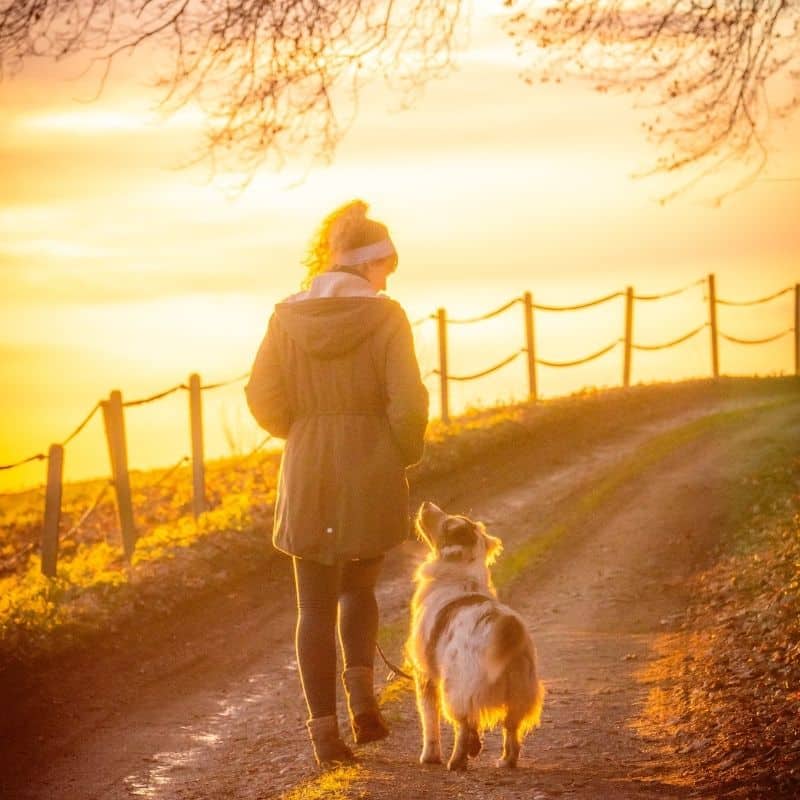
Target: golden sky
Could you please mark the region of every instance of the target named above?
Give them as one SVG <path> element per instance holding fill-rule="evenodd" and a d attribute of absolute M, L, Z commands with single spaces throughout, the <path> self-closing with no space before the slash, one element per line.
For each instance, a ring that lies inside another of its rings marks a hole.
<path fill-rule="evenodd" d="M 148 92 L 141 60 L 120 64 L 99 100 L 89 102 L 98 77 L 75 81 L 80 63 L 38 64 L 0 87 L 0 249 L 2 309 L 0 316 L 0 463 L 16 461 L 63 439 L 100 397 L 119 387 L 127 397 L 146 395 L 183 381 L 195 369 L 210 383 L 248 370 L 273 303 L 296 289 L 302 273 L 299 263 L 315 224 L 333 207 L 357 195 L 372 203 L 374 216 L 387 222 L 400 251 L 400 267 L 389 288 L 415 319 L 442 305 L 455 314 L 477 313 L 529 289 L 543 302 L 571 303 L 632 285 L 644 293 L 673 288 L 714 272 L 722 295 L 740 299 L 761 295 L 800 281 L 800 179 L 800 150 L 800 117 L 775 126 L 769 166 L 754 184 L 714 208 L 711 185 L 661 206 L 656 199 L 674 183 L 630 177 L 653 164 L 658 152 L 644 140 L 640 125 L 647 118 L 624 96 L 597 95 L 578 85 L 525 86 L 510 48 L 490 20 L 477 20 L 457 71 L 427 87 L 411 110 L 399 111 L 400 99 L 377 84 L 365 91 L 358 116 L 331 166 L 312 169 L 259 174 L 246 192 L 231 200 L 222 181 L 209 185 L 205 169 L 180 169 L 200 144 L 201 117 L 190 110 L 165 121 L 152 111 L 158 96 Z M 129 422 L 132 467 L 172 464 L 184 451 L 185 396 Z M 591 316 L 537 321 L 544 356 L 564 359 L 590 351 L 620 333 L 620 307 Z M 234 438 L 243 449 L 259 437 L 242 404 L 240 386 L 218 399 L 207 398 L 207 453 L 225 455 Z M 472 372 L 505 356 L 521 325 L 516 316 L 482 332 L 453 331 L 454 364 Z M 641 341 L 667 340 L 704 321 L 705 308 L 700 288 L 690 297 L 636 314 Z M 634 381 L 707 373 L 707 341 L 701 341 L 636 363 Z M 723 370 L 731 372 L 777 372 L 792 369 L 791 336 L 770 346 L 723 350 Z M 766 335 L 791 325 L 791 303 L 787 297 L 750 313 L 726 311 L 725 323 L 740 336 Z M 592 383 L 618 383 L 618 356 L 584 369 L 539 377 L 545 394 L 559 394 Z M 107 469 L 99 424 L 82 434 L 67 454 L 67 476 L 96 475 Z M 492 381 L 456 391 L 460 404 L 523 394 L 522 364 Z M 0 473 L 0 491 L 42 482 L 45 468 L 39 463 Z M 425 369 L 435 366 L 433 333 L 420 329 L 420 358 Z"/>

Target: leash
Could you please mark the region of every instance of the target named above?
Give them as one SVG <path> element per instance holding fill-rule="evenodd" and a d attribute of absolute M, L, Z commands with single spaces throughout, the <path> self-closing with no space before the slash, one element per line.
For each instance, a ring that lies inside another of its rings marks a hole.
<path fill-rule="evenodd" d="M 376 647 L 379 654 L 390 672 L 388 679 L 391 680 L 395 677 L 402 677 L 409 680 L 415 680 L 412 676 L 405 672 L 399 667 L 388 660 L 379 643 L 376 642 Z"/>

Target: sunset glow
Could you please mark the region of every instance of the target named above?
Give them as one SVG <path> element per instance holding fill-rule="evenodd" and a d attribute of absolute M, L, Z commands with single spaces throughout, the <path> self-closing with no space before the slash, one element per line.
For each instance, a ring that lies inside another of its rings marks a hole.
<path fill-rule="evenodd" d="M 769 164 L 759 179 L 715 209 L 712 190 L 696 191 L 662 207 L 656 200 L 671 184 L 663 178 L 631 179 L 656 159 L 628 97 L 599 96 L 580 86 L 525 86 L 511 51 L 496 28 L 476 29 L 456 71 L 427 87 L 412 109 L 400 113 L 398 98 L 379 85 L 368 86 L 355 121 L 331 166 L 290 164 L 283 173 L 260 172 L 243 193 L 230 193 L 236 176 L 217 175 L 212 181 L 206 166 L 187 166 L 201 149 L 203 116 L 192 108 L 164 118 L 130 64 L 95 102 L 86 102 L 97 82 L 66 80 L 76 73 L 50 63 L 0 85 L 0 269 L 4 278 L 0 341 L 4 412 L 0 424 L 0 463 L 11 463 L 60 442 L 99 399 L 116 387 L 132 398 L 166 389 L 198 371 L 206 382 L 225 380 L 248 370 L 274 303 L 297 289 L 304 250 L 315 225 L 331 208 L 355 196 L 369 201 L 375 218 L 387 221 L 400 252 L 400 264 L 388 287 L 414 321 L 444 306 L 453 317 L 479 314 L 529 290 L 543 303 L 570 304 L 633 286 L 642 293 L 669 290 L 715 273 L 720 294 L 734 299 L 760 296 L 800 281 L 800 119 L 778 128 Z M 607 307 L 568 316 L 536 315 L 537 341 L 543 357 L 568 360 L 621 336 L 622 304 L 616 300 Z M 186 450 L 186 397 L 181 394 L 130 415 L 131 467 L 142 468 L 171 464 Z M 517 308 L 483 326 L 450 331 L 451 368 L 454 373 L 476 371 L 523 345 L 521 311 Z M 244 407 L 240 384 L 206 395 L 206 456 L 228 455 L 232 436 L 250 447 L 260 433 Z M 678 299 L 636 308 L 636 338 L 642 342 L 664 341 L 706 321 L 707 305 L 700 286 Z M 634 357 L 634 382 L 709 375 L 708 335 L 705 331 L 679 348 Z M 730 374 L 793 372 L 793 342 L 790 336 L 759 348 L 721 345 L 723 372 Z M 620 349 L 584 367 L 559 371 L 542 367 L 539 378 L 543 397 L 620 381 Z M 769 306 L 721 311 L 720 326 L 742 337 L 767 335 L 792 326 L 793 297 L 788 294 Z M 525 370 L 521 359 L 491 377 L 452 388 L 454 408 L 526 395 Z M 108 466 L 100 426 L 96 421 L 71 447 L 66 463 L 67 479 L 106 473 Z M 40 484 L 45 479 L 41 462 L 0 473 L 0 491 Z M 434 324 L 418 327 L 418 351 L 424 373 L 438 365 Z M 436 412 L 436 377 L 427 379 Z"/>

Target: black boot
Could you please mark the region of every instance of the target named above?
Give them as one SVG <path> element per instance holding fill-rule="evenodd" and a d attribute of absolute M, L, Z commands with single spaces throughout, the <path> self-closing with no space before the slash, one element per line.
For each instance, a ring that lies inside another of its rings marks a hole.
<path fill-rule="evenodd" d="M 308 729 L 317 763 L 320 767 L 325 768 L 356 762 L 354 754 L 342 740 L 339 733 L 338 721 L 335 715 L 313 719 L 309 719 L 306 724 Z"/>
<path fill-rule="evenodd" d="M 353 736 L 356 744 L 362 744 L 383 739 L 389 735 L 389 728 L 379 709 L 374 693 L 373 678 L 373 669 L 369 667 L 350 667 L 343 672 L 342 677 L 346 693 L 349 714 Z"/>

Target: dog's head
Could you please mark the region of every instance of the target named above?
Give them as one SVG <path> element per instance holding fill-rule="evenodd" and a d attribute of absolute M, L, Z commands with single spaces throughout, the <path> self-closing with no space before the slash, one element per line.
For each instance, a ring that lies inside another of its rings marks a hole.
<path fill-rule="evenodd" d="M 416 528 L 419 536 L 428 546 L 434 556 L 446 561 L 472 561 L 479 559 L 487 565 L 492 565 L 502 550 L 502 543 L 500 539 L 487 533 L 482 523 L 475 522 L 464 516 L 447 514 L 432 502 L 424 501 L 420 507 L 416 519 Z"/>

